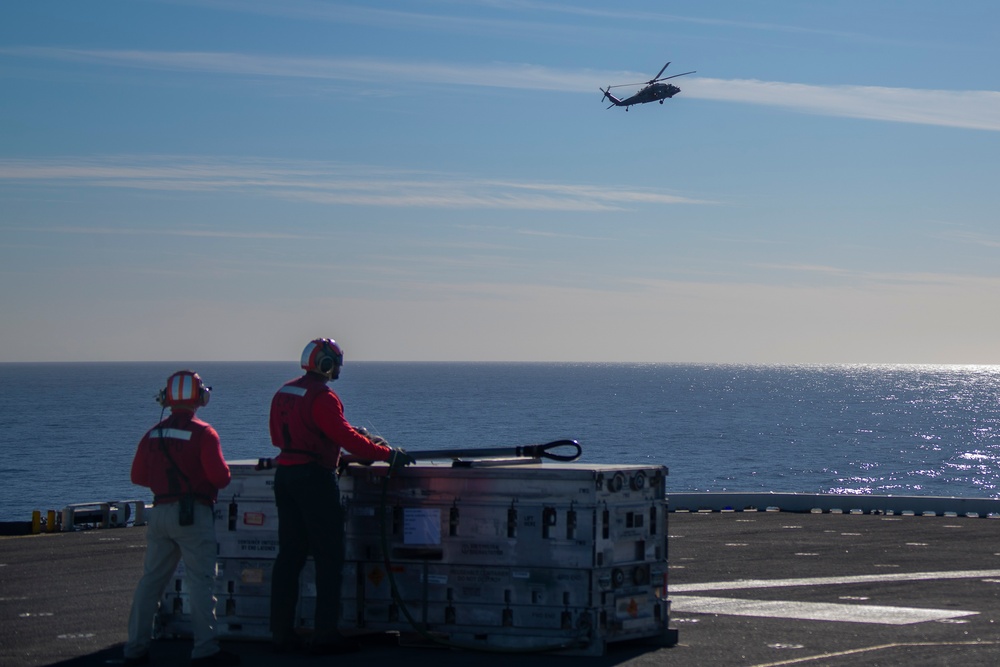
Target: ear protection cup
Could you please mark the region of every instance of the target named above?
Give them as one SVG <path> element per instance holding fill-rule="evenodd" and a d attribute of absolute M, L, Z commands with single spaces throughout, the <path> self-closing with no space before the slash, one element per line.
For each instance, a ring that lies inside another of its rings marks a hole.
<path fill-rule="evenodd" d="M 318 367 L 321 373 L 325 374 L 329 374 L 333 369 L 335 365 L 335 361 L 333 357 L 328 355 L 323 355 L 319 360 Z"/>
<path fill-rule="evenodd" d="M 209 402 L 211 394 L 211 387 L 206 386 L 202 383 L 200 383 L 199 401 L 199 405 L 202 407 L 206 406 Z"/>
<path fill-rule="evenodd" d="M 303 370 L 314 372 L 330 377 L 335 367 L 343 365 L 343 350 L 333 339 L 315 339 L 306 345 L 303 351 L 300 364 Z"/>

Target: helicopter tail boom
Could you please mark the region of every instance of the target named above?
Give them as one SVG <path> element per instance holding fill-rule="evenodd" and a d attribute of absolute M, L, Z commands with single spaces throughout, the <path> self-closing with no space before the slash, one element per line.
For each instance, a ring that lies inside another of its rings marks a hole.
<path fill-rule="evenodd" d="M 608 108 L 609 110 L 613 106 L 622 106 L 623 104 L 622 100 L 610 93 L 610 86 L 606 89 L 599 89 L 605 94 L 602 100 L 609 100 L 613 103 Z"/>

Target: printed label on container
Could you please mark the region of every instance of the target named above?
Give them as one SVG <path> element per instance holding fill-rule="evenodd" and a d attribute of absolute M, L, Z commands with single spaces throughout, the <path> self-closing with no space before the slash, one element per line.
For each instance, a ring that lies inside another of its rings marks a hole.
<path fill-rule="evenodd" d="M 428 509 L 422 508 L 404 508 L 404 524 L 403 528 L 404 544 L 409 545 L 441 545 L 441 527 L 440 510 L 433 508 Z"/>
<path fill-rule="evenodd" d="M 266 515 L 262 512 L 245 512 L 243 521 L 244 525 L 253 526 L 264 526 Z"/>

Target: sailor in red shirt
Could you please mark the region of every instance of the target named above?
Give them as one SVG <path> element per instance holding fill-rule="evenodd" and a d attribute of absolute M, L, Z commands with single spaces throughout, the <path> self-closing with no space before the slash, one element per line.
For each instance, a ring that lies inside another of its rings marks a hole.
<path fill-rule="evenodd" d="M 165 587 L 176 570 L 180 557 L 184 558 L 186 583 L 189 590 L 193 631 L 192 665 L 238 665 L 239 656 L 220 649 L 216 636 L 215 599 L 213 595 L 217 548 L 214 525 L 214 506 L 218 491 L 230 483 L 230 471 L 223 457 L 218 434 L 213 427 L 195 416 L 196 410 L 209 402 L 210 390 L 193 371 L 179 371 L 170 377 L 157 399 L 164 408 L 170 408 L 171 414 L 147 432 L 140 441 L 132 464 L 131 479 L 133 483 L 151 488 L 154 495 L 154 506 L 148 515 L 147 548 L 143 575 L 135 591 L 129 622 L 129 638 L 124 648 L 125 665 L 148 664 L 153 620 Z"/>
<path fill-rule="evenodd" d="M 310 553 L 314 558 L 316 573 L 316 603 L 313 641 L 308 649 L 311 654 L 332 654 L 356 650 L 357 645 L 345 639 L 338 629 L 344 555 L 344 517 L 336 472 L 342 449 L 370 461 L 388 461 L 393 465 L 407 465 L 415 460 L 402 450 L 388 447 L 382 438 L 370 438 L 347 422 L 341 401 L 326 383 L 338 378 L 343 361 L 343 351 L 333 339 L 315 339 L 305 347 L 301 360 L 304 375 L 283 385 L 272 399 L 269 424 L 272 444 L 282 450 L 275 460 L 274 490 L 279 522 L 279 551 L 272 570 L 271 621 L 272 640 L 276 652 L 287 652 L 300 648 L 295 623 L 300 573 Z"/>

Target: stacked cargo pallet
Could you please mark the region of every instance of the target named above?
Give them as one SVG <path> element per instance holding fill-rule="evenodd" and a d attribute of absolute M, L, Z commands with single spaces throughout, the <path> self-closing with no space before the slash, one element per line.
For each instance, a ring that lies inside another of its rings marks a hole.
<path fill-rule="evenodd" d="M 445 645 L 516 651 L 539 649 L 600 656 L 609 642 L 647 638 L 666 644 L 676 643 L 676 632 L 668 628 L 666 469 L 662 467 L 513 464 L 475 467 L 417 466 L 391 473 L 384 467 L 350 467 L 341 482 L 348 501 L 348 568 L 356 579 L 354 600 L 344 600 L 344 623 L 358 630 L 416 632 Z"/>
<path fill-rule="evenodd" d="M 603 466 L 479 462 L 465 467 L 422 464 L 391 472 L 386 465 L 349 466 L 341 477 L 341 489 L 347 511 L 346 552 L 342 606 L 342 628 L 347 634 L 395 632 L 447 645 L 503 651 L 555 650 L 572 654 L 601 655 L 609 642 L 646 638 L 664 644 L 676 643 L 676 633 L 668 625 L 666 468 L 655 466 Z M 273 470 L 256 470 L 255 462 L 230 462 L 234 480 L 221 496 L 215 515 L 220 558 L 216 592 L 220 635 L 225 638 L 268 638 L 270 575 L 277 549 L 277 516 L 272 493 Z M 188 636 L 190 628 L 181 567 L 161 606 L 161 635 Z M 301 581 L 299 619 L 302 627 L 310 628 L 316 595 L 311 560 Z"/>
<path fill-rule="evenodd" d="M 232 478 L 230 485 L 221 492 L 215 510 L 216 537 L 218 542 L 217 576 L 215 583 L 217 626 L 220 637 L 228 639 L 269 639 L 271 574 L 278 549 L 278 520 L 273 491 L 273 469 L 257 470 L 257 461 L 229 461 Z M 182 561 L 164 595 L 157 621 L 159 637 L 185 637 L 191 635 L 190 614 Z M 315 602 L 314 568 L 310 559 L 301 577 L 298 617 L 304 627 L 311 627 Z"/>

